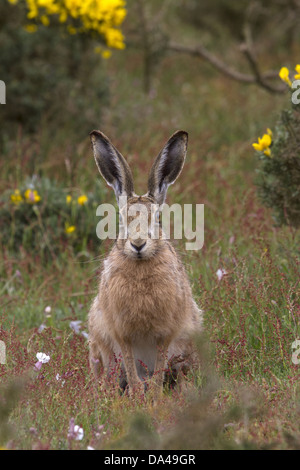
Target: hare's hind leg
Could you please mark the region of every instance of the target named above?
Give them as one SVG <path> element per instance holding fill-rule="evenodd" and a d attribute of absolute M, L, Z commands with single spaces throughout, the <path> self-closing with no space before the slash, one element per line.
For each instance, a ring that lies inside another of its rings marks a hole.
<path fill-rule="evenodd" d="M 165 340 L 160 342 L 157 345 L 157 352 L 155 365 L 154 376 L 154 382 L 156 386 L 156 392 L 160 394 L 163 390 L 163 386 L 165 373 L 167 365 L 167 353 L 170 342 L 171 341 Z"/>
<path fill-rule="evenodd" d="M 120 346 L 123 358 L 124 365 L 126 373 L 127 381 L 131 395 L 135 391 L 144 391 L 144 385 L 142 381 L 138 377 L 133 349 L 131 343 L 118 338 L 118 342 Z"/>

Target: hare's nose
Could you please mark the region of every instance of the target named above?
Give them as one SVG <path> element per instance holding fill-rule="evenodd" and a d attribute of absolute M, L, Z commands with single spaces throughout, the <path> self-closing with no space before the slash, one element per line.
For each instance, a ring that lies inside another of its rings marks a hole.
<path fill-rule="evenodd" d="M 146 244 L 146 242 L 145 242 L 140 245 L 134 244 L 131 242 L 130 242 L 132 247 L 138 252 L 140 252 Z"/>

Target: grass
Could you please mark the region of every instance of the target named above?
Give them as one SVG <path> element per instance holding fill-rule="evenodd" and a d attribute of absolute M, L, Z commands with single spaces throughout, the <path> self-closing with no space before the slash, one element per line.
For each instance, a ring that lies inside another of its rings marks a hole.
<path fill-rule="evenodd" d="M 276 122 L 276 115 L 285 105 L 286 97 L 271 96 L 256 88 L 239 85 L 216 75 L 206 66 L 183 57 L 167 57 L 164 62 L 164 73 L 157 77 L 154 90 L 149 97 L 143 95 L 137 54 L 129 51 L 114 56 L 108 66 L 109 75 L 114 78 L 118 70 L 126 67 L 127 76 L 111 79 L 111 104 L 102 123 L 96 123 L 125 155 L 133 169 L 138 194 L 146 192 L 146 174 L 160 148 L 172 132 L 181 128 L 187 130 L 190 136 L 188 159 L 180 178 L 169 192 L 169 202 L 205 203 L 205 244 L 200 252 L 185 252 L 183 243 L 174 242 L 186 265 L 196 299 L 205 312 L 205 337 L 198 342 L 202 355 L 202 367 L 189 375 L 180 388 L 167 391 L 154 407 L 150 395 L 132 400 L 120 394 L 113 379 L 109 385 L 94 382 L 88 367 L 88 346 L 84 335 L 88 309 L 96 290 L 100 263 L 110 247 L 109 241 L 99 245 L 99 250 L 87 249 L 83 256 L 64 243 L 46 261 L 40 251 L 21 248 L 12 253 L 3 243 L 1 247 L 0 275 L 1 335 L 7 345 L 7 364 L 0 367 L 3 386 L 21 392 L 19 400 L 7 392 L 5 402 L 14 409 L 9 415 L 0 413 L 0 420 L 11 423 L 0 443 L 14 449 L 85 449 L 89 445 L 96 448 L 134 449 L 269 448 L 282 449 L 299 448 L 300 438 L 299 366 L 292 363 L 292 342 L 299 337 L 299 234 L 295 229 L 274 227 L 270 212 L 259 204 L 254 184 L 256 161 L 250 143 Z M 47 130 L 43 128 L 34 146 L 26 136 L 20 136 L 6 149 L 1 162 L 1 186 L 3 190 L 13 189 L 35 172 L 74 190 L 89 190 L 95 184 L 96 171 L 87 135 L 69 151 L 68 135 L 63 143 L 47 139 Z M 79 441 L 67 436 L 72 417 L 84 430 L 84 438 Z M 51 360 L 38 372 L 34 372 L 35 354 L 40 351 L 50 354 Z M 106 202 L 114 202 L 114 195 L 102 184 L 102 195 Z M 70 321 L 82 321 L 80 333 L 75 333 L 70 327 Z M 215 274 L 221 268 L 227 272 L 220 281 Z M 25 383 L 17 381 L 25 375 Z M 40 324 L 47 327 L 39 332 Z M 44 312 L 49 305 L 52 312 Z"/>

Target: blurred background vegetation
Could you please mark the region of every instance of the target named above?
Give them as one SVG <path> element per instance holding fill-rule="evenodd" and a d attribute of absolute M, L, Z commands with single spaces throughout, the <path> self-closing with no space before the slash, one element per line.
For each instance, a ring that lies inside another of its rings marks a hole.
<path fill-rule="evenodd" d="M 6 104 L 0 107 L 0 333 L 7 345 L 8 364 L 0 366 L 1 380 L 13 389 L 10 380 L 32 367 L 40 350 L 52 356 L 37 379 L 28 383 L 18 405 L 9 404 L 9 414 L 3 405 L 4 435 L 10 436 L 0 444 L 13 448 L 82 448 L 87 446 L 129 448 L 284 448 L 299 448 L 299 367 L 291 362 L 292 344 L 299 335 L 299 215 L 300 195 L 299 106 L 292 106 L 289 82 L 278 77 L 282 66 L 288 67 L 291 81 L 300 58 L 300 0 L 202 0 L 127 0 L 81 1 L 3 0 L 0 5 L 0 79 L 6 83 Z M 96 223 L 95 206 L 102 202 L 115 202 L 113 194 L 97 173 L 88 135 L 92 129 L 101 129 L 126 157 L 134 172 L 136 193 L 144 193 L 151 163 L 169 136 L 178 128 L 190 132 L 187 162 L 178 182 L 169 190 L 169 203 L 205 203 L 205 243 L 201 252 L 186 252 L 181 241 L 174 242 L 187 267 L 196 299 L 205 312 L 205 326 L 209 346 L 209 372 L 195 371 L 178 391 L 168 391 L 155 409 L 149 400 L 132 403 L 113 389 L 99 392 L 88 373 L 86 340 L 68 326 L 71 321 L 79 321 L 84 329 L 90 303 L 96 291 L 100 262 L 110 247 L 110 242 L 100 243 L 95 234 Z M 71 417 L 86 430 L 83 441 L 72 443 L 66 438 Z M 252 144 L 270 128 L 272 134 L 267 146 L 254 151 Z M 107 14 L 94 21 L 97 4 L 107 7 Z M 64 7 L 82 4 L 82 13 Z M 31 14 L 34 5 L 43 5 L 38 14 Z M 15 426 L 7 428 L 9 417 Z M 56 374 L 66 382 L 63 387 Z M 55 12 L 55 3 L 63 9 Z M 177 414 L 183 408 L 185 416 Z"/>

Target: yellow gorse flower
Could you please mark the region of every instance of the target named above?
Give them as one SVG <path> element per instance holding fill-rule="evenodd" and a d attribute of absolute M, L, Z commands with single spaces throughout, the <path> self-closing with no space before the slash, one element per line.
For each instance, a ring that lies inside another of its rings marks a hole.
<path fill-rule="evenodd" d="M 38 29 L 36 25 L 34 24 L 28 24 L 24 26 L 24 29 L 29 33 L 35 33 L 37 30 Z"/>
<path fill-rule="evenodd" d="M 65 231 L 66 234 L 70 234 L 74 232 L 76 229 L 77 228 L 73 225 L 66 224 Z"/>
<path fill-rule="evenodd" d="M 77 200 L 78 204 L 82 206 L 83 205 L 88 201 L 88 197 L 86 195 L 82 195 L 80 196 L 79 196 Z"/>
<path fill-rule="evenodd" d="M 291 87 L 292 83 L 289 77 L 289 71 L 287 67 L 283 67 L 280 69 L 279 76 L 280 78 Z"/>
<path fill-rule="evenodd" d="M 94 48 L 94 52 L 97 54 L 99 54 L 105 59 L 107 59 L 111 57 L 111 50 L 107 49 L 103 49 L 101 46 L 97 46 Z"/>
<path fill-rule="evenodd" d="M 40 18 L 40 20 L 44 26 L 49 26 L 50 22 L 49 18 L 45 15 L 42 15 Z"/>
<path fill-rule="evenodd" d="M 269 157 L 271 157 L 271 152 L 270 148 L 266 148 L 268 149 L 264 150 L 264 154 Z"/>
<path fill-rule="evenodd" d="M 272 142 L 272 132 L 268 127 L 267 132 L 267 134 L 264 134 L 262 138 L 259 137 L 258 139 L 258 143 L 253 143 L 252 145 L 256 151 L 262 151 L 265 155 L 270 157 L 271 156 L 271 152 L 270 148 L 269 148 Z"/>
<path fill-rule="evenodd" d="M 119 29 L 125 18 L 127 13 L 125 0 L 26 0 L 28 13 L 27 18 L 33 20 L 37 20 L 47 27 L 50 22 L 49 16 L 56 15 L 61 23 L 68 23 L 67 29 L 70 34 L 75 34 L 78 32 L 91 32 L 100 35 L 104 40 L 107 46 L 111 48 L 121 49 L 125 48 L 124 38 L 122 33 Z M 34 23 L 25 27 L 28 32 L 34 32 L 36 27 Z M 12 4 L 16 3 L 20 0 L 7 0 Z M 105 52 L 103 57 L 108 58 L 108 52 Z"/>
<path fill-rule="evenodd" d="M 107 50 L 102 51 L 102 53 L 101 54 L 104 59 L 108 59 L 110 58 L 112 53 L 111 52 L 111 51 L 107 49 Z"/>
<path fill-rule="evenodd" d="M 273 135 L 272 130 L 269 128 L 267 128 L 267 133 L 272 139 Z"/>
<path fill-rule="evenodd" d="M 23 202 L 23 198 L 21 194 L 19 189 L 16 189 L 12 195 L 10 197 L 12 203 L 16 205 L 18 205 Z"/>
<path fill-rule="evenodd" d="M 27 203 L 29 203 L 33 204 L 38 202 L 42 199 L 36 190 L 28 189 L 27 189 L 24 194 L 25 199 Z"/>
<path fill-rule="evenodd" d="M 66 198 L 66 203 L 69 204 L 70 204 L 72 200 L 72 196 L 71 195 L 67 195 Z"/>
<path fill-rule="evenodd" d="M 294 77 L 296 80 L 300 80 L 300 64 L 297 64 L 295 68 L 295 69 L 297 73 Z"/>

